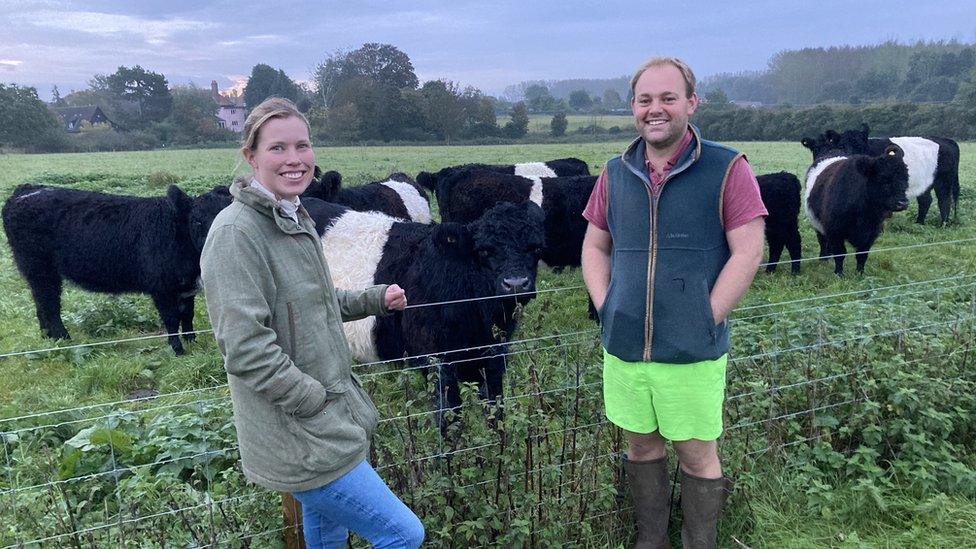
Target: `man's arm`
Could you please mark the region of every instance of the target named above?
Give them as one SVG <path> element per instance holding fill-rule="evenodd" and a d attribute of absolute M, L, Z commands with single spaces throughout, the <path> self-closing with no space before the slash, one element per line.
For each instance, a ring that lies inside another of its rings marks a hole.
<path fill-rule="evenodd" d="M 764 217 L 758 217 L 726 233 L 731 255 L 719 275 L 710 295 L 710 301 L 716 325 L 724 321 L 751 284 L 763 256 L 764 228 Z M 586 276 L 585 264 L 584 263 L 584 280 Z"/>
<path fill-rule="evenodd" d="M 610 256 L 612 249 L 612 239 L 610 233 L 601 229 L 590 223 L 587 228 L 582 247 L 582 272 L 584 281 L 593 303 L 597 310 L 601 308 L 606 297 L 610 280 L 610 269 L 611 265 Z"/>

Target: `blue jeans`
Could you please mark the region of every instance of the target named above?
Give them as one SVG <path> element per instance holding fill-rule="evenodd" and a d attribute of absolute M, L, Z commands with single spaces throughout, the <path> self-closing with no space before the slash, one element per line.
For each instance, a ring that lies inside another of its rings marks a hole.
<path fill-rule="evenodd" d="M 370 542 L 376 548 L 418 548 L 424 538 L 424 528 L 417 516 L 398 498 L 365 460 L 343 476 L 324 486 L 311 490 L 293 493 L 294 497 L 302 504 L 304 537 L 308 549 L 345 547 L 349 530 L 353 531 Z"/>

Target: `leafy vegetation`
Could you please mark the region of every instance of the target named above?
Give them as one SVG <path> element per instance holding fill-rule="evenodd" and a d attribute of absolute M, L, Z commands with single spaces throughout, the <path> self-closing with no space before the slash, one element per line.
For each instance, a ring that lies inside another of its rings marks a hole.
<path fill-rule="evenodd" d="M 976 533 L 976 375 L 973 371 L 976 305 L 975 144 L 963 143 L 961 221 L 944 228 L 912 224 L 914 206 L 890 219 L 868 262 L 865 276 L 834 277 L 831 265 L 806 260 L 801 276 L 761 273 L 733 319 L 734 355 L 729 377 L 722 459 L 738 483 L 720 532 L 721 546 L 781 547 L 968 546 Z M 164 337 L 0 358 L 0 547 L 45 538 L 44 544 L 76 547 L 226 544 L 243 547 L 277 546 L 281 535 L 279 496 L 246 484 L 240 471 L 222 363 L 213 339 L 204 333 L 179 357 L 172 356 Z M 432 381 L 395 363 L 356 367 L 383 415 L 370 458 L 390 484 L 422 518 L 433 546 L 629 546 L 633 532 L 628 502 L 619 490 L 620 433 L 603 420 L 596 327 L 588 320 L 579 270 L 541 270 L 538 297 L 526 307 L 508 365 L 504 419 L 494 423 L 471 387 L 464 387 L 465 407 L 445 438 L 431 413 Z M 0 156 L 0 198 L 24 181 L 131 194 L 158 195 L 172 180 L 192 194 L 229 181 L 240 156 L 234 150 Z M 144 296 L 104 296 L 66 287 L 64 319 L 74 339 L 57 344 L 40 336 L 28 290 L 13 266 L 8 246 L 0 244 L 0 354 L 162 333 L 151 302 Z M 462 162 L 507 162 L 578 156 L 597 169 L 626 143 L 619 142 L 479 147 L 317 148 L 319 165 L 342 172 L 348 184 L 374 180 L 396 170 L 412 173 Z M 746 152 L 757 173 L 785 170 L 803 176 L 810 154 L 797 143 L 732 143 Z M 813 258 L 817 243 L 806 221 L 801 223 L 805 257 Z M 196 324 L 206 328 L 206 308 L 198 299 Z"/>

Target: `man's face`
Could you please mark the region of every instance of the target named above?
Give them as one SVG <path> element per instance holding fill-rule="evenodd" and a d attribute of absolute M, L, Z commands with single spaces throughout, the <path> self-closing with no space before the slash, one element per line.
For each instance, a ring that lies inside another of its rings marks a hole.
<path fill-rule="evenodd" d="M 696 94 L 686 97 L 686 88 L 684 79 L 679 69 L 669 64 L 649 68 L 643 72 L 635 84 L 632 108 L 636 128 L 649 147 L 659 150 L 665 150 L 680 141 L 685 134 L 690 116 L 695 112 L 698 102 Z"/>

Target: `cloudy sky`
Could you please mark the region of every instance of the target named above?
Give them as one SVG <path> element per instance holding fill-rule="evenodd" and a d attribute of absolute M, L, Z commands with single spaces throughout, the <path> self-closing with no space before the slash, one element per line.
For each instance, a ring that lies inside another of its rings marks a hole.
<path fill-rule="evenodd" d="M 688 2 L 628 1 L 607 0 L 599 2 L 506 0 L 484 1 L 457 0 L 272 2 L 181 0 L 151 1 L 112 0 L 66 1 L 0 0 L 0 82 L 35 86 L 42 98 L 49 98 L 54 84 L 64 93 L 85 88 L 92 75 L 113 73 L 119 65 L 137 65 L 164 74 L 171 84 L 193 83 L 206 87 L 214 79 L 223 90 L 245 81 L 255 63 L 265 63 L 282 69 L 296 80 L 307 80 L 317 64 L 336 49 L 354 49 L 369 41 L 394 44 L 410 56 L 420 80 L 450 79 L 495 95 L 523 80 L 614 77 L 627 74 L 644 59 L 657 53 L 681 56 L 703 77 L 720 72 L 763 69 L 776 51 L 813 46 L 876 44 L 889 39 L 902 41 L 954 39 L 976 43 L 976 1 L 819 1 L 761 0 L 741 2 L 702 0 Z"/>

